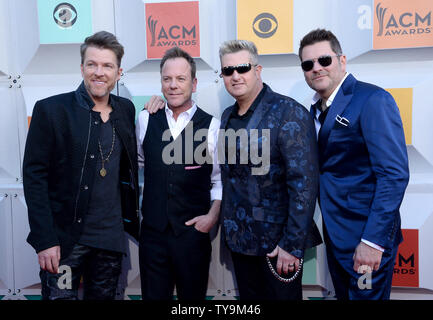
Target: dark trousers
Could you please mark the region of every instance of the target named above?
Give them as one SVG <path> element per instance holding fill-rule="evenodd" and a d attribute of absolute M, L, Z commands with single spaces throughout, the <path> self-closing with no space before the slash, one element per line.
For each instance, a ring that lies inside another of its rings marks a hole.
<path fill-rule="evenodd" d="M 235 252 L 231 252 L 237 284 L 238 286 L 240 300 L 302 300 L 302 271 L 300 272 L 295 280 L 289 283 L 285 283 L 278 280 L 272 273 L 266 261 L 266 257 L 260 256 L 251 256 L 240 254 Z M 286 274 L 282 274 L 283 279 L 292 277 L 294 273 L 290 273 Z M 276 258 L 272 258 L 271 261 L 275 270 Z"/>
<path fill-rule="evenodd" d="M 179 300 L 204 300 L 206 295 L 208 280 L 211 251 L 210 237 L 208 233 L 202 233 L 198 231 L 192 225 L 187 231 L 176 237 L 169 226 L 164 232 L 159 232 L 144 225 L 142 225 L 140 237 L 139 250 L 139 255 L 142 298 L 142 300 L 172 300 L 174 287 L 176 285 L 177 296 Z"/>
<path fill-rule="evenodd" d="M 327 247 L 327 254 L 328 266 L 333 283 L 337 299 L 340 300 L 389 300 L 390 296 L 394 266 L 398 247 L 396 247 L 392 250 L 386 250 L 383 254 L 379 270 L 375 271 L 368 275 L 359 274 L 352 269 L 348 270 L 342 266 L 340 262 L 336 258 L 330 244 Z M 349 264 L 353 267 L 353 259 L 349 258 Z"/>
<path fill-rule="evenodd" d="M 59 274 L 53 274 L 43 270 L 40 271 L 40 275 L 42 288 L 42 300 L 78 300 L 78 290 L 82 276 L 83 278 L 84 300 L 113 300 L 115 297 L 118 280 L 121 270 L 122 253 L 93 248 L 84 245 L 76 244 L 69 256 L 61 259 L 59 265 Z"/>

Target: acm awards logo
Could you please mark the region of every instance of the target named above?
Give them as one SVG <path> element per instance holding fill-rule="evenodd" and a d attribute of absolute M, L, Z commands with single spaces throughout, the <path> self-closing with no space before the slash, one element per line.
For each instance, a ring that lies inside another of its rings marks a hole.
<path fill-rule="evenodd" d="M 396 16 L 392 13 L 389 17 L 388 10 L 390 8 L 385 8 L 381 7 L 381 2 L 376 7 L 376 17 L 378 21 L 379 25 L 379 30 L 377 36 L 385 36 L 383 37 L 391 36 L 423 34 L 432 33 L 431 20 L 431 11 L 424 15 L 418 12 L 405 12 L 401 14 Z"/>
<path fill-rule="evenodd" d="M 409 275 L 415 275 L 417 270 L 415 264 L 415 255 L 413 252 L 409 257 L 405 257 L 400 253 L 398 253 L 398 263 L 397 267 L 395 267 L 393 272 L 394 274 Z"/>
<path fill-rule="evenodd" d="M 197 40 L 196 27 L 195 25 L 188 29 L 187 27 L 178 25 L 166 26 L 161 26 L 158 30 L 158 20 L 152 19 L 152 16 L 149 16 L 147 23 L 152 38 L 150 46 L 152 47 L 179 46 L 193 46 L 197 45 Z"/>
<path fill-rule="evenodd" d="M 77 19 L 78 16 L 77 11 L 73 5 L 69 3 L 59 3 L 55 8 L 53 12 L 53 17 L 56 24 L 65 29 L 71 27 L 76 23 Z"/>
<path fill-rule="evenodd" d="M 253 28 L 254 33 L 259 37 L 264 39 L 272 37 L 276 32 L 278 28 L 278 22 L 274 15 L 273 15 L 269 13 L 262 13 L 258 15 L 257 15 L 253 22 L 252 26 Z"/>

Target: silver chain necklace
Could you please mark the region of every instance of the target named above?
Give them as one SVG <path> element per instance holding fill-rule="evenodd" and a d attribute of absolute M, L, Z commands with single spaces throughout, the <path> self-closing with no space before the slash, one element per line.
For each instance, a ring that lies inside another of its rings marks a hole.
<path fill-rule="evenodd" d="M 271 272 L 277 279 L 278 280 L 285 283 L 289 283 L 294 281 L 298 276 L 302 268 L 303 264 L 303 260 L 301 257 L 299 266 L 297 270 L 293 276 L 289 278 L 284 278 L 282 277 L 276 272 L 271 263 L 269 257 L 266 256 L 266 260 Z"/>

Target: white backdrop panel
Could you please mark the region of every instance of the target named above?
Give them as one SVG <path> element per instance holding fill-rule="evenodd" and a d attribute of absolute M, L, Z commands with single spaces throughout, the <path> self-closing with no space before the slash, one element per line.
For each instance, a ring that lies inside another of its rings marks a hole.
<path fill-rule="evenodd" d="M 9 14 L 11 18 L 11 29 L 14 35 L 11 39 L 11 44 L 13 47 L 14 61 L 13 65 L 15 74 L 22 74 L 27 67 L 37 50 L 39 45 L 39 26 L 37 12 L 37 1 L 19 0 L 14 1 L 9 1 L 10 9 Z"/>
<path fill-rule="evenodd" d="M 0 86 L 0 99 L 1 103 L 0 114 L 0 183 L 10 183 L 17 182 L 21 176 L 20 169 L 20 153 L 19 155 L 20 145 L 18 129 L 17 107 L 14 96 L 16 88 L 9 88 L 9 84 Z"/>
<path fill-rule="evenodd" d="M 9 55 L 11 54 L 10 41 L 9 17 L 7 13 L 8 13 L 9 9 L 8 0 L 0 0 L 0 76 L 3 74 L 10 74 L 10 69 L 11 67 L 9 61 Z"/>
<path fill-rule="evenodd" d="M 430 79 L 421 79 L 425 81 L 418 84 L 414 89 L 413 114 L 413 124 L 412 128 L 413 136 L 413 145 L 431 165 L 431 169 L 430 172 L 433 173 L 433 127 L 432 123 L 433 115 L 433 96 L 432 92 L 433 84 L 433 78 L 430 74 Z M 432 68 L 433 70 L 433 63 Z"/>
<path fill-rule="evenodd" d="M 5 294 L 11 293 L 11 289 L 13 291 L 14 287 L 13 274 L 14 276 L 13 263 L 13 255 L 12 240 L 12 218 L 11 199 L 6 189 L 0 186 L 0 262 L 0 295 Z"/>
<path fill-rule="evenodd" d="M 19 187 L 9 190 L 12 198 L 12 212 L 13 210 L 12 224 L 14 263 L 15 289 L 21 289 L 40 283 L 39 274 L 39 267 L 37 255 L 32 247 L 27 243 L 26 239 L 30 231 L 28 220 L 27 210 L 22 187 Z"/>

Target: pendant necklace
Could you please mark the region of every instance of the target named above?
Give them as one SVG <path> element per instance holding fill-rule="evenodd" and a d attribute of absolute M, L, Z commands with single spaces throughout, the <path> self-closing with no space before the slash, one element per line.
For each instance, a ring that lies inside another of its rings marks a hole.
<path fill-rule="evenodd" d="M 109 153 L 105 159 L 104 158 L 100 141 L 98 138 L 98 144 L 101 157 L 102 167 L 99 172 L 101 176 L 101 177 L 105 177 L 107 175 L 107 171 L 104 166 L 104 163 L 109 160 L 110 157 L 114 149 L 115 139 L 115 130 L 114 126 L 112 126 L 113 132 L 111 149 Z"/>

